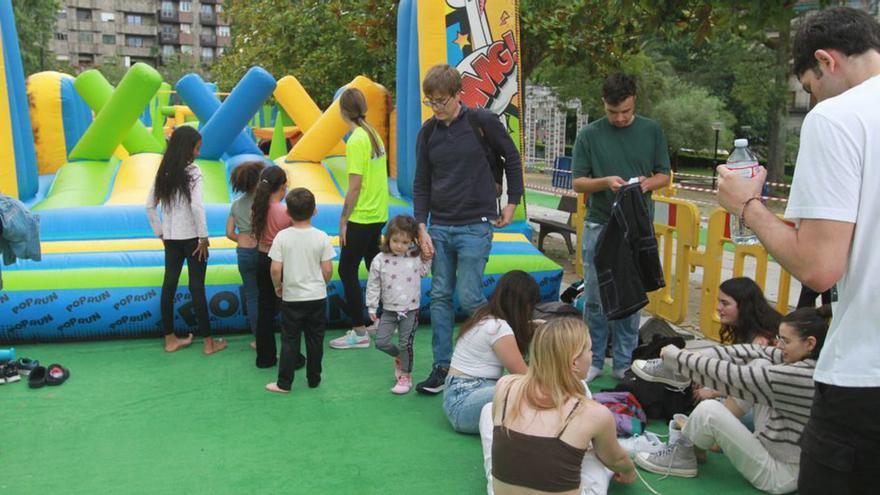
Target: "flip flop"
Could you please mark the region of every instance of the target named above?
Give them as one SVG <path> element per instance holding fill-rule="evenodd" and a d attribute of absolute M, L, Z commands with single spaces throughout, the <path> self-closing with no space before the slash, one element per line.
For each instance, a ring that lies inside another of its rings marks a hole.
<path fill-rule="evenodd" d="M 37 366 L 32 370 L 28 376 L 28 386 L 31 388 L 40 388 L 46 385 L 47 377 L 47 368 L 43 366 Z"/>
<path fill-rule="evenodd" d="M 47 368 L 45 381 L 47 385 L 52 386 L 62 385 L 69 377 L 70 371 L 59 364 L 50 364 Z"/>

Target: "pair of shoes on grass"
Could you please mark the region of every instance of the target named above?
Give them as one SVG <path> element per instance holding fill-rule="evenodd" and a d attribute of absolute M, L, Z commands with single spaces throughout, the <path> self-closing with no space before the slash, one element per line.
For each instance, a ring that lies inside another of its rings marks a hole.
<path fill-rule="evenodd" d="M 28 376 L 28 386 L 31 388 L 40 388 L 44 386 L 57 386 L 63 384 L 70 376 L 70 371 L 66 368 L 59 364 L 52 364 L 47 367 L 39 366 L 34 367 L 30 372 Z"/>

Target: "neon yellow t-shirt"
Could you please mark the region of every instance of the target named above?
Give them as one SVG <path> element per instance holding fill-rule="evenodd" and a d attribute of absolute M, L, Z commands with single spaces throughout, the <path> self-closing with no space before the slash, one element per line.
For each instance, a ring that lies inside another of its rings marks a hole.
<path fill-rule="evenodd" d="M 382 155 L 376 158 L 371 158 L 371 144 L 369 136 L 363 128 L 358 127 L 351 134 L 346 144 L 346 161 L 348 175 L 355 174 L 362 176 L 362 184 L 357 203 L 349 219 L 352 222 L 364 224 L 386 222 L 388 218 L 388 200 L 387 157 L 383 150 Z"/>

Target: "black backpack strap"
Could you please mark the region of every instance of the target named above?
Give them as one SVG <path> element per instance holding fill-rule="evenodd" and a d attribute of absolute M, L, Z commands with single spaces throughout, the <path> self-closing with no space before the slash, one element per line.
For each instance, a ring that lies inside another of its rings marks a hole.
<path fill-rule="evenodd" d="M 437 125 L 437 121 L 436 117 L 432 117 L 427 121 L 425 122 L 423 131 L 420 136 L 421 141 L 418 145 L 417 149 L 419 153 L 425 153 L 425 160 L 430 166 L 430 160 L 427 159 L 427 147 L 430 139 Z"/>
<path fill-rule="evenodd" d="M 494 146 L 491 139 L 489 139 L 480 122 L 480 117 L 477 112 L 486 112 L 492 114 L 492 118 L 497 118 L 490 110 L 483 108 L 474 108 L 467 111 L 467 116 L 469 123 L 483 148 L 490 166 L 494 181 L 500 185 L 503 180 L 503 175 L 504 171 L 503 167 L 504 159 L 501 151 Z"/>

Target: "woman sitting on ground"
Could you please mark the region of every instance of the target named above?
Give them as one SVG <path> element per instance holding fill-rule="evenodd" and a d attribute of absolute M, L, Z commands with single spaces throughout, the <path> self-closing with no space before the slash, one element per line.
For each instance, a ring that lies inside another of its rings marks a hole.
<path fill-rule="evenodd" d="M 797 487 L 800 451 L 799 440 L 809 416 L 814 393 L 813 378 L 815 364 L 824 342 L 831 314 L 829 305 L 818 308 L 803 308 L 786 315 L 780 324 L 776 347 L 768 347 L 746 344 L 713 347 L 695 352 L 668 345 L 661 350 L 661 359 L 634 362 L 632 368 L 637 375 L 647 380 L 679 387 L 687 386 L 690 379 L 697 380 L 747 404 L 752 404 L 755 420 L 755 433 L 749 432 L 732 411 L 717 401 L 702 401 L 689 416 L 674 419 L 670 427 L 670 440 L 668 449 L 655 454 L 638 454 L 635 461 L 638 465 L 652 472 L 685 477 L 697 476 L 697 462 L 705 459 L 705 450 L 717 444 L 739 472 L 757 489 L 774 494 L 793 492 Z"/>
<path fill-rule="evenodd" d="M 508 375 L 499 380 L 493 403 L 493 422 L 492 465 L 493 487 L 495 495 L 533 493 L 562 493 L 574 495 L 584 493 L 605 493 L 607 477 L 602 480 L 604 470 L 599 463 L 616 473 L 614 478 L 623 483 L 632 483 L 636 476 L 634 466 L 627 453 L 617 441 L 615 421 L 609 409 L 586 397 L 584 384 L 592 356 L 589 332 L 582 320 L 573 318 L 558 318 L 541 325 L 536 331 L 530 347 L 530 364 L 526 375 Z M 598 492 L 589 486 L 582 486 L 591 479 L 585 475 L 589 471 L 596 472 L 587 465 L 592 464 L 600 469 L 595 481 L 603 487 Z M 591 462 L 585 462 L 585 456 L 595 454 Z"/>
<path fill-rule="evenodd" d="M 764 346 L 773 345 L 781 316 L 767 301 L 761 288 L 749 277 L 736 277 L 724 281 L 719 287 L 718 301 L 716 307 L 721 324 L 720 339 L 722 344 L 752 344 Z M 711 388 L 702 387 L 701 384 L 694 384 L 693 393 L 695 402 L 722 397 L 721 393 Z"/>
<path fill-rule="evenodd" d="M 522 270 L 513 270 L 501 277 L 487 303 L 479 309 L 461 326 L 445 384 L 443 408 L 453 428 L 460 433 L 477 434 L 479 430 L 479 419 L 482 407 L 492 401 L 497 380 L 501 377 L 505 369 L 512 373 L 525 373 L 527 368 L 524 359 L 533 332 L 531 320 L 532 311 L 540 299 L 539 286 L 532 276 Z"/>

